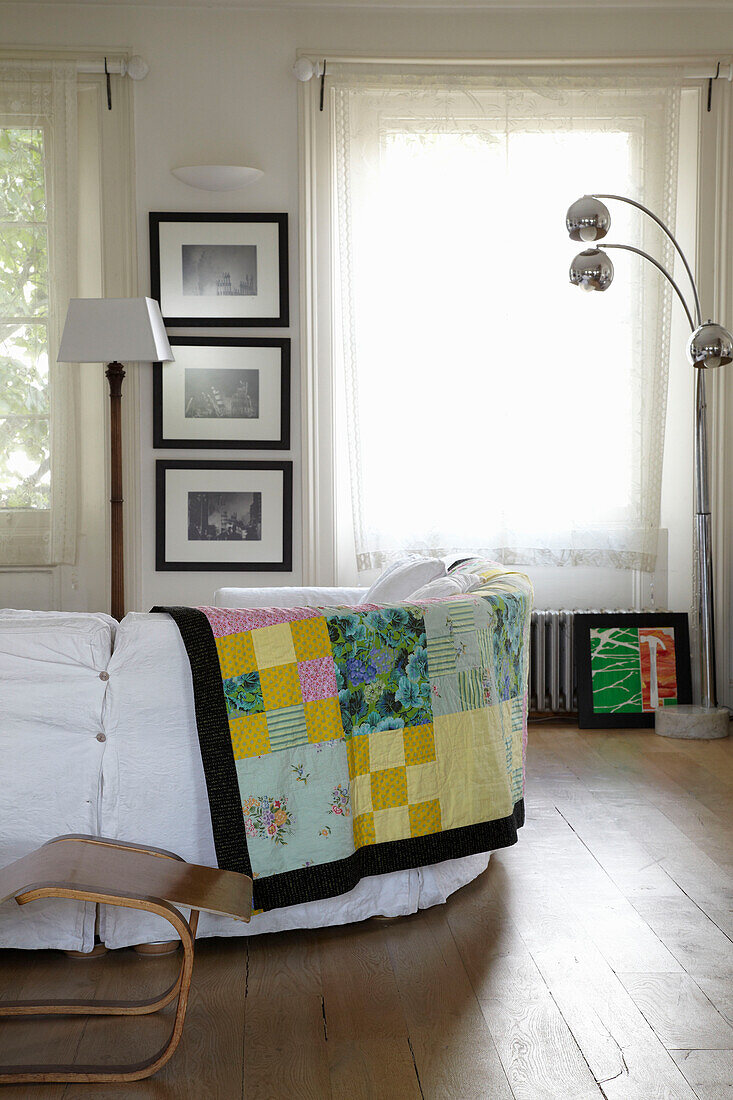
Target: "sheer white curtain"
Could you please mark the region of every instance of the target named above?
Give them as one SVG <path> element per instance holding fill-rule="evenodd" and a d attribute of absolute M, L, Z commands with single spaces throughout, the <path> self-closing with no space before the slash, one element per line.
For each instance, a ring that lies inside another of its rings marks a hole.
<path fill-rule="evenodd" d="M 363 66 L 330 67 L 334 104 L 333 156 L 335 369 L 342 387 L 357 568 L 364 572 L 405 551 L 429 554 L 478 552 L 511 564 L 581 564 L 653 571 L 658 533 L 668 362 L 670 289 L 652 268 L 626 253 L 612 251 L 617 277 L 607 293 L 587 295 L 568 285 L 567 269 L 577 247 L 567 237 L 563 221 L 568 204 L 585 192 L 616 192 L 643 201 L 671 225 L 675 214 L 680 76 L 667 72 L 652 76 L 448 76 L 443 72 L 369 71 Z M 657 227 L 625 205 L 613 203 L 611 241 L 635 244 L 671 266 L 670 249 Z"/>
<path fill-rule="evenodd" d="M 69 297 L 75 294 L 77 271 L 77 73 L 74 63 L 0 61 L 0 565 L 43 565 L 75 562 L 77 529 L 76 388 L 78 383 L 76 367 L 56 364 L 56 354 Z"/>

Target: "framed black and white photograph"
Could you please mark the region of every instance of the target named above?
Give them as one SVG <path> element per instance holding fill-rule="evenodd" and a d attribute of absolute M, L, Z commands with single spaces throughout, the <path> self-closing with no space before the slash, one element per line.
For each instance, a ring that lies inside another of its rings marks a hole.
<path fill-rule="evenodd" d="M 182 213 L 150 212 L 151 295 L 159 302 L 165 323 L 172 326 L 288 326 L 289 320 L 287 214 L 221 213 Z"/>
<path fill-rule="evenodd" d="M 290 340 L 283 338 L 231 338 L 170 336 L 176 361 L 154 364 L 154 447 L 199 447 L 203 448 L 286 449 L 290 446 Z"/>
<path fill-rule="evenodd" d="M 292 462 L 271 461 L 158 460 L 156 464 L 156 570 L 190 570 L 290 571 L 292 567 Z"/>

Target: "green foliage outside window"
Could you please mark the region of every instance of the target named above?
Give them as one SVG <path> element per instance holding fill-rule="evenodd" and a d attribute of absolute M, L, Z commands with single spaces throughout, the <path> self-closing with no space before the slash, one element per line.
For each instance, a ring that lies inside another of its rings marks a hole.
<path fill-rule="evenodd" d="M 48 509 L 50 502 L 49 380 L 48 371 L 48 245 L 43 130 L 30 127 L 0 127 L 0 509 Z"/>

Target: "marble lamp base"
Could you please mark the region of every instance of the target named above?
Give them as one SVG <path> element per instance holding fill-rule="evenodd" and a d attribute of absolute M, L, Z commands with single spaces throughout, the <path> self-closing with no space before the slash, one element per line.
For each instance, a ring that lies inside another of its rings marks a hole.
<path fill-rule="evenodd" d="M 716 739 L 728 736 L 730 729 L 730 712 L 724 708 L 709 708 L 693 705 L 678 705 L 680 706 L 661 707 L 655 711 L 655 732 L 661 736 L 688 739 Z"/>

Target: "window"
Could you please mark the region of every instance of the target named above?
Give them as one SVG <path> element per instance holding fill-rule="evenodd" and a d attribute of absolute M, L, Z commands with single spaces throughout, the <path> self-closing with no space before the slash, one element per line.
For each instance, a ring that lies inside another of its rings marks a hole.
<path fill-rule="evenodd" d="M 76 502 L 76 467 L 75 368 L 57 368 L 54 354 L 68 299 L 76 290 L 77 202 L 77 65 L 64 62 L 27 62 L 0 61 L 0 566 L 39 566 L 75 562 L 77 527 Z"/>
<path fill-rule="evenodd" d="M 350 553 L 360 573 L 375 569 L 394 553 L 480 552 L 510 564 L 653 570 L 657 545 L 668 367 L 670 291 L 638 258 L 613 251 L 618 276 L 606 295 L 584 295 L 568 285 L 567 268 L 576 250 L 564 228 L 565 209 L 580 194 L 602 190 L 636 197 L 674 224 L 681 78 L 670 71 L 649 76 L 462 76 L 331 65 L 330 173 L 320 161 L 319 187 L 327 191 L 333 216 L 327 234 L 315 203 L 320 249 L 329 240 L 332 341 L 325 341 L 321 304 L 316 315 L 322 386 L 328 354 L 335 415 L 333 450 L 337 457 L 334 519 L 341 563 Z M 612 203 L 613 239 L 647 249 L 671 265 L 672 257 L 658 228 L 627 207 Z M 341 535 L 346 522 L 354 529 L 352 545 Z"/>
<path fill-rule="evenodd" d="M 0 126 L 0 325 L 0 508 L 4 510 L 27 509 L 50 511 L 50 446 L 48 354 L 48 228 L 46 214 L 44 135 L 39 127 Z"/>

